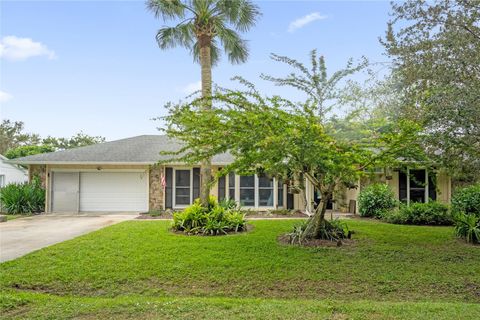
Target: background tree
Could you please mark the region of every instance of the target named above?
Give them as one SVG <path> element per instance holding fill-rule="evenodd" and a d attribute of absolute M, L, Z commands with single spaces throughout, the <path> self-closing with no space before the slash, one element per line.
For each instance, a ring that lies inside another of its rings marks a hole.
<path fill-rule="evenodd" d="M 1 154 L 11 159 L 30 155 L 74 148 L 105 142 L 105 138 L 100 136 L 91 136 L 80 132 L 69 138 L 58 138 L 50 136 L 42 139 L 39 134 L 30 134 L 24 132 L 24 122 L 12 122 L 9 120 L 3 120 L 0 126 L 0 146 Z"/>
<path fill-rule="evenodd" d="M 80 132 L 75 135 L 69 138 L 56 138 L 50 136 L 42 140 L 42 144 L 52 146 L 56 150 L 62 150 L 86 146 L 94 144 L 101 143 L 105 142 L 105 138 L 101 136 L 90 136 L 81 132 Z"/>
<path fill-rule="evenodd" d="M 480 2 L 467 0 L 430 2 L 419 0 L 398 3 L 392 2 L 392 11 L 393 19 L 389 22 L 386 37 L 382 41 L 394 64 L 394 72 L 401 84 L 402 105 L 399 110 L 402 117 L 418 121 L 424 128 L 423 135 L 426 148 L 432 158 L 459 178 L 473 180 L 480 179 Z"/>
<path fill-rule="evenodd" d="M 227 91 L 216 94 L 213 98 L 217 107 L 212 111 L 207 113 L 201 106 L 202 100 L 195 100 L 186 103 L 169 105 L 169 114 L 166 118 L 168 124 L 167 133 L 171 136 L 183 136 L 187 144 L 175 154 L 177 158 L 192 164 L 200 159 L 224 152 L 230 152 L 234 158 L 234 162 L 224 168 L 221 175 L 233 170 L 241 174 L 261 173 L 277 177 L 290 182 L 291 189 L 304 189 L 303 180 L 308 180 L 321 194 L 321 200 L 308 224 L 303 237 L 322 238 L 330 224 L 325 218 L 326 207 L 337 187 L 341 186 L 354 187 L 361 176 L 374 167 L 397 166 L 401 155 L 403 161 L 410 159 L 419 160 L 423 152 L 417 142 L 418 125 L 405 120 L 393 123 L 387 120 L 363 115 L 364 108 L 350 111 L 341 118 L 332 116 L 326 117 L 325 108 L 326 103 L 331 103 L 338 107 L 343 105 L 339 95 L 337 101 L 324 101 L 318 96 L 333 97 L 328 93 L 337 91 L 337 86 L 330 86 L 333 82 L 328 78 L 323 58 L 318 58 L 312 51 L 312 68 L 308 69 L 301 63 L 292 59 L 281 59 L 301 71 L 303 76 L 290 74 L 289 79 L 295 78 L 295 85 L 306 92 L 316 92 L 299 102 L 293 102 L 278 96 L 265 97 L 257 91 L 254 85 L 242 79 L 237 79 L 248 88 L 243 91 Z M 198 149 L 197 145 L 202 145 L 207 131 L 212 148 L 207 151 Z M 350 65 L 342 72 L 333 74 L 347 76 L 359 68 Z M 356 135 L 351 132 L 362 133 Z M 282 81 L 279 77 L 276 81 Z"/>
<path fill-rule="evenodd" d="M 163 27 L 158 30 L 156 38 L 160 49 L 166 49 L 178 46 L 184 47 L 190 51 L 195 61 L 199 62 L 201 66 L 201 73 L 202 95 L 204 99 L 203 108 L 208 111 L 211 107 L 209 98 L 212 93 L 212 67 L 219 62 L 221 48 L 223 48 L 231 63 L 244 63 L 248 57 L 248 51 L 246 41 L 241 38 L 238 32 L 246 32 L 255 24 L 260 14 L 257 6 L 248 0 L 190 0 L 186 1 L 174 0 L 149 0 L 146 7 L 154 13 L 155 17 L 161 18 L 165 21 L 175 20 L 180 22 L 172 27 Z M 201 184 L 200 197 L 203 204 L 207 206 L 210 189 L 211 175 L 211 161 L 208 157 L 201 161 Z M 210 143 L 198 147 L 210 149 Z"/>
<path fill-rule="evenodd" d="M 26 133 L 24 131 L 24 123 L 20 121 L 13 122 L 5 118 L 0 125 L 0 154 L 5 154 L 9 149 L 18 147 L 24 145 L 35 145 L 39 143 L 40 139 L 39 135 Z"/>
<path fill-rule="evenodd" d="M 10 149 L 5 153 L 5 157 L 11 159 L 28 156 L 38 154 L 51 152 L 56 151 L 54 147 L 50 145 L 27 145 L 25 146 L 21 146 L 14 148 Z"/>

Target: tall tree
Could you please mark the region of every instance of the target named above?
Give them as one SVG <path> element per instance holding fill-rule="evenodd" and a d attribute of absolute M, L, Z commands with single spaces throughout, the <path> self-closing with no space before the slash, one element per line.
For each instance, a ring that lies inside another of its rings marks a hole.
<path fill-rule="evenodd" d="M 154 13 L 155 17 L 168 21 L 172 20 L 180 22 L 172 27 L 163 27 L 158 30 L 156 37 L 160 49 L 166 49 L 178 46 L 184 47 L 190 51 L 195 61 L 201 64 L 201 77 L 203 104 L 205 110 L 211 110 L 212 78 L 212 67 L 219 62 L 221 46 L 223 48 L 230 62 L 235 64 L 245 62 L 249 56 L 246 41 L 241 38 L 238 32 L 246 32 L 255 24 L 260 14 L 258 7 L 248 0 L 184 0 L 149 0 L 146 7 Z M 207 204 L 212 181 L 211 166 L 211 159 L 207 158 L 201 161 L 201 186 L 200 197 L 203 204 Z M 206 149 L 211 148 L 210 143 L 198 147 Z"/>
<path fill-rule="evenodd" d="M 21 146 L 30 145 L 35 145 L 39 143 L 40 139 L 39 135 L 26 133 L 24 131 L 24 123 L 20 121 L 13 122 L 5 118 L 0 125 L 0 154 L 5 154 L 9 149 L 16 148 Z"/>
<path fill-rule="evenodd" d="M 403 117 L 416 120 L 424 127 L 424 142 L 430 155 L 453 174 L 461 178 L 480 179 L 480 2 L 472 0 L 457 0 L 431 1 L 418 0 L 392 3 L 392 19 L 389 23 L 386 35 L 382 42 L 394 63 L 394 71 L 401 81 L 403 96 L 403 105 L 400 111 Z"/>
<path fill-rule="evenodd" d="M 305 179 L 321 192 L 321 199 L 302 237 L 323 238 L 330 225 L 325 216 L 327 203 L 331 200 L 335 189 L 340 186 L 353 187 L 370 168 L 398 165 L 400 157 L 404 160 L 420 160 L 423 153 L 417 142 L 418 125 L 409 121 L 392 122 L 378 117 L 365 116 L 366 109 L 362 107 L 348 112 L 341 119 L 328 114 L 328 108 L 341 106 L 345 100 L 350 101 L 350 96 L 339 95 L 339 79 L 359 70 L 362 65 L 350 65 L 328 78 L 324 60 L 311 53 L 313 68 L 307 68 L 300 62 L 284 57 L 273 56 L 275 60 L 284 61 L 300 70 L 301 74 L 290 74 L 286 80 L 264 76 L 280 84 L 293 85 L 308 93 L 303 101 L 293 102 L 279 96 L 264 96 L 249 82 L 239 79 L 247 88 L 242 91 L 224 91 L 213 96 L 216 107 L 206 115 L 199 100 L 169 105 L 169 114 L 166 118 L 168 125 L 167 132 L 173 136 L 189 136 L 186 147 L 177 153 L 178 158 L 192 164 L 200 159 L 224 152 L 231 152 L 235 162 L 224 168 L 222 175 L 231 170 L 248 174 L 258 172 L 277 177 L 290 182 L 291 189 L 305 191 Z M 206 132 L 213 147 L 207 153 L 197 147 L 205 143 Z M 322 97 L 331 97 L 334 101 L 327 101 Z M 351 134 L 358 131 L 362 134 Z"/>

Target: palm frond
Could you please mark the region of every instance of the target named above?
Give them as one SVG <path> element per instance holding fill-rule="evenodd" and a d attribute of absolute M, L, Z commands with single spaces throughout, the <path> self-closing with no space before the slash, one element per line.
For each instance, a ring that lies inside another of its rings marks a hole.
<path fill-rule="evenodd" d="M 180 24 L 174 27 L 164 27 L 158 30 L 156 37 L 157 42 L 160 48 L 163 49 L 172 48 L 177 46 L 181 46 L 186 48 L 191 49 L 194 43 L 194 34 L 193 25 L 190 23 L 186 23 L 184 24 Z"/>
<path fill-rule="evenodd" d="M 160 18 L 160 17 L 164 20 L 169 20 L 179 18 L 184 18 L 187 7 L 182 1 L 178 0 L 147 0 L 146 5 L 147 9 L 153 12 L 156 18 Z"/>
<path fill-rule="evenodd" d="M 258 6 L 253 3 L 249 0 L 221 0 L 217 2 L 217 7 L 222 14 L 226 17 L 228 22 L 232 24 L 236 29 L 242 32 L 245 32 L 255 25 L 258 19 L 261 15 L 260 11 Z"/>
<path fill-rule="evenodd" d="M 245 40 L 241 39 L 237 32 L 231 29 L 225 27 L 221 28 L 223 26 L 218 26 L 216 29 L 217 35 L 221 43 L 228 58 L 231 63 L 236 64 L 242 63 L 246 61 L 248 57 L 248 51 L 247 44 Z"/>

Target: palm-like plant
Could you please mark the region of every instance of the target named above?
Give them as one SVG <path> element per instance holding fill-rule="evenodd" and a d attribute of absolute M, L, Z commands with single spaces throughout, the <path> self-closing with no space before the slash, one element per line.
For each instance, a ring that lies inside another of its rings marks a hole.
<path fill-rule="evenodd" d="M 240 37 L 239 32 L 246 32 L 255 24 L 260 14 L 258 7 L 248 0 L 147 0 L 147 7 L 157 18 L 161 18 L 165 21 L 179 21 L 174 27 L 167 26 L 160 28 L 157 33 L 156 39 L 160 48 L 165 49 L 181 46 L 189 50 L 193 56 L 194 60 L 201 64 L 201 73 L 202 97 L 205 98 L 204 109 L 208 111 L 211 107 L 208 97 L 212 94 L 212 67 L 218 63 L 220 58 L 220 49 L 223 48 L 230 62 L 234 64 L 246 62 L 248 55 L 248 49 L 245 41 Z M 208 159 L 202 162 L 200 199 L 205 206 L 208 202 L 208 197 L 212 178 L 211 173 L 211 161 Z"/>

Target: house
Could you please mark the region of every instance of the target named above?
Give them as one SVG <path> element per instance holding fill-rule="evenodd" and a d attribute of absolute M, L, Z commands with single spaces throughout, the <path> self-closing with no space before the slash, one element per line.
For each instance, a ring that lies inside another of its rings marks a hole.
<path fill-rule="evenodd" d="M 7 162 L 9 159 L 0 154 L 0 188 L 10 183 L 20 183 L 28 181 L 28 175 L 27 170 L 17 165 Z"/>
<path fill-rule="evenodd" d="M 177 151 L 181 146 L 179 142 L 162 135 L 144 135 L 135 137 L 67 150 L 29 156 L 12 160 L 15 164 L 29 165 L 30 178 L 34 175 L 40 176 L 46 189 L 46 212 L 104 212 L 127 211 L 145 212 L 151 210 L 180 209 L 189 205 L 200 195 L 200 166 L 187 166 L 181 163 L 157 164 L 160 160 L 166 160 L 170 156 L 160 155 L 159 151 Z M 301 195 L 288 193 L 286 185 L 276 179 L 263 176 L 241 176 L 231 173 L 225 177 L 221 177 L 210 193 L 220 199 L 228 197 L 240 202 L 244 208 L 263 210 L 282 208 L 305 210 Z M 433 178 L 424 170 L 412 170 L 409 175 L 397 170 L 390 177 L 380 173 L 373 179 L 360 181 L 358 189 L 337 189 L 332 208 L 347 210 L 351 200 L 356 200 L 361 187 L 373 181 L 382 181 L 391 185 L 398 198 L 407 201 L 426 201 L 430 198 L 435 198 L 445 202 L 450 202 L 450 179 L 443 174 L 436 179 L 437 187 L 433 188 Z M 215 171 L 230 163 L 234 159 L 228 154 L 220 154 L 212 158 L 212 169 Z M 316 200 L 316 194 L 312 186 L 307 184 L 307 195 L 309 206 Z"/>

